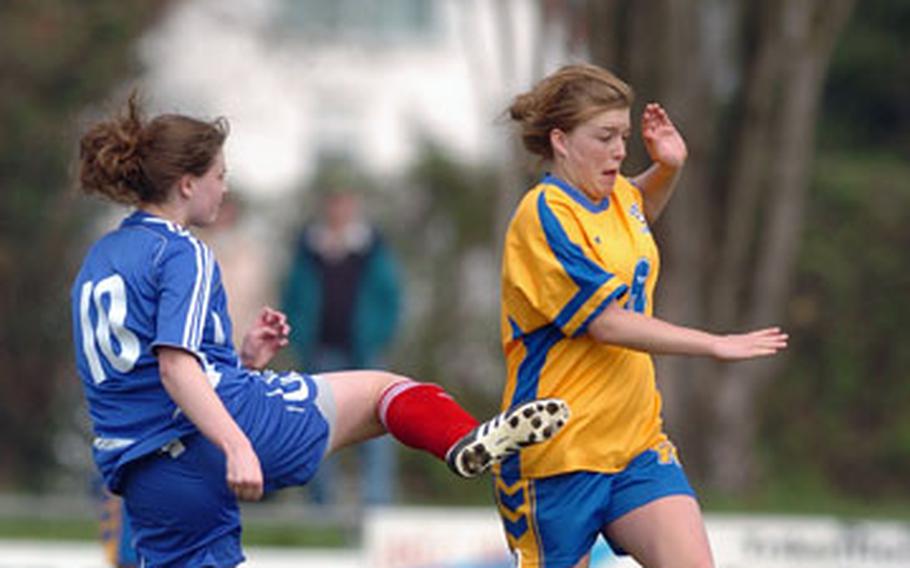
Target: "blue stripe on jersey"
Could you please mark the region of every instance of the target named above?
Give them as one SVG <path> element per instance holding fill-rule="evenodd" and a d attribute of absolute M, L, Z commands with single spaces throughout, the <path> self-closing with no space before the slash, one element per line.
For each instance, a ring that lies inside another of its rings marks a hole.
<path fill-rule="evenodd" d="M 567 274 L 580 287 L 578 291 L 558 315 L 554 323 L 560 327 L 565 326 L 590 297 L 605 283 L 615 276 L 604 270 L 585 255 L 581 247 L 571 241 L 554 213 L 546 202 L 545 192 L 541 192 L 538 201 L 538 214 L 549 246 Z"/>
<path fill-rule="evenodd" d="M 550 350 L 561 340 L 565 338 L 565 334 L 556 325 L 548 324 L 522 337 L 525 348 L 526 356 L 519 366 L 517 376 L 516 389 L 511 400 L 510 407 L 538 398 L 539 381 L 542 369 L 545 363 Z M 501 469 L 501 476 L 509 484 L 514 483 L 520 476 L 520 460 L 517 454 L 503 461 Z"/>
<path fill-rule="evenodd" d="M 578 329 L 572 337 L 578 337 L 587 332 L 588 327 L 593 320 L 603 312 L 610 303 L 625 295 L 628 290 L 628 285 L 622 284 L 609 295 L 588 317 Z"/>
<path fill-rule="evenodd" d="M 552 324 L 548 324 L 522 337 L 526 352 L 526 356 L 519 366 L 516 387 L 511 403 L 513 407 L 519 404 L 533 400 L 538 397 L 538 391 L 540 374 L 550 350 L 556 343 L 565 338 L 565 334 L 559 328 Z"/>
<path fill-rule="evenodd" d="M 519 338 L 523 333 L 516 321 L 512 317 L 508 317 L 508 321 L 510 325 L 512 332 L 512 339 L 515 340 Z"/>

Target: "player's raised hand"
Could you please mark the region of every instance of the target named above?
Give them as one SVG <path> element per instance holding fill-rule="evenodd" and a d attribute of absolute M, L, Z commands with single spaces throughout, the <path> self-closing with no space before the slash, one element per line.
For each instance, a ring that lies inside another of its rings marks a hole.
<path fill-rule="evenodd" d="M 720 336 L 713 348 L 713 354 L 716 359 L 727 361 L 733 361 L 773 355 L 786 348 L 789 336 L 777 327 L 773 327 L 742 334 L 735 334 Z"/>
<path fill-rule="evenodd" d="M 686 160 L 688 153 L 685 141 L 663 108 L 658 103 L 649 103 L 644 109 L 641 120 L 642 136 L 646 149 L 652 161 L 676 169 L 682 167 Z"/>
<path fill-rule="evenodd" d="M 266 305 L 261 311 L 253 326 L 245 335 L 241 346 L 240 355 L 243 365 L 250 368 L 261 369 L 273 358 L 275 354 L 287 345 L 290 328 L 285 314 Z"/>

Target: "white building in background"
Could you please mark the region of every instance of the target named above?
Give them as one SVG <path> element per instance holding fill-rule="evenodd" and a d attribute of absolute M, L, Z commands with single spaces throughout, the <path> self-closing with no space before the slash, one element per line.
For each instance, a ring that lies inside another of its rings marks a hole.
<path fill-rule="evenodd" d="M 153 111 L 179 111 L 206 116 L 226 115 L 233 130 L 226 147 L 230 186 L 257 210 L 236 230 L 261 248 L 252 258 L 267 269 L 261 269 L 264 290 L 279 290 L 295 228 L 309 215 L 304 195 L 324 153 L 342 153 L 359 162 L 387 193 L 375 200 L 395 215 L 395 226 L 413 225 L 421 211 L 420 194 L 398 191 L 399 184 L 428 138 L 462 163 L 486 163 L 508 155 L 510 130 L 500 119 L 511 97 L 563 60 L 559 18 L 541 16 L 544 7 L 567 6 L 571 0 L 217 0 L 184 0 L 141 42 L 140 53 L 146 69 L 143 86 Z M 486 322 L 497 310 L 495 288 L 499 273 L 494 249 L 487 247 L 467 253 L 461 265 L 462 290 L 476 291 L 457 305 L 464 322 Z M 450 371 L 482 388 L 491 388 L 487 377 L 499 375 L 501 362 L 494 339 L 466 333 L 447 342 L 444 355 Z M 428 325 L 435 292 L 427 272 L 409 265 L 407 315 L 401 343 L 420 336 L 422 322 Z M 429 232 L 421 247 L 429 259 L 454 236 L 443 227 Z M 253 298 L 244 303 L 261 306 L 261 299 Z M 496 322 L 477 327 L 494 331 Z"/>
<path fill-rule="evenodd" d="M 141 56 L 148 70 L 143 82 L 154 109 L 228 116 L 233 129 L 227 150 L 233 186 L 258 196 L 279 196 L 302 185 L 313 173 L 320 153 L 340 151 L 362 162 L 369 171 L 385 175 L 397 173 L 415 156 L 421 137 L 427 135 L 465 161 L 474 161 L 501 152 L 507 132 L 495 124 L 510 95 L 531 83 L 535 68 L 542 68 L 539 3 L 532 0 L 242 0 L 189 0 L 179 4 L 141 44 Z M 561 45 L 557 37 L 548 45 Z"/>

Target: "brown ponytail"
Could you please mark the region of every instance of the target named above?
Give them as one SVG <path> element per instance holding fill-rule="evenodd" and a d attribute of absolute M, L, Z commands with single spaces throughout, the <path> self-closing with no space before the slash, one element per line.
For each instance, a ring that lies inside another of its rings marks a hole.
<path fill-rule="evenodd" d="M 222 118 L 207 122 L 179 114 L 159 115 L 147 123 L 142 113 L 135 91 L 129 98 L 126 108 L 121 114 L 95 124 L 84 134 L 80 142 L 79 163 L 79 179 L 82 190 L 89 194 L 96 193 L 116 202 L 129 205 L 164 202 L 180 177 L 186 174 L 201 176 L 208 170 L 223 145 L 229 130 L 227 121 Z"/>

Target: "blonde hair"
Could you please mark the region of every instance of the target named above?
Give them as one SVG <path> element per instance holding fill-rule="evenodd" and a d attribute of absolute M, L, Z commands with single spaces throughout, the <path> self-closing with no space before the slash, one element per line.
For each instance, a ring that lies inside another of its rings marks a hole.
<path fill-rule="evenodd" d="M 131 205 L 142 203 L 160 203 L 166 200 L 172 187 L 185 173 L 200 177 L 211 167 L 229 132 L 228 122 L 223 117 L 209 122 L 178 114 L 164 114 L 145 122 L 135 91 L 130 96 L 124 111 L 117 116 L 99 122 L 90 127 L 80 140 L 79 157 L 79 181 L 81 189 L 88 194 L 96 193 L 116 202 Z"/>
<path fill-rule="evenodd" d="M 631 107 L 634 100 L 634 93 L 631 87 L 609 71 L 594 65 L 586 64 L 566 65 L 540 81 L 529 91 L 516 96 L 509 110 L 510 118 L 520 124 L 522 142 L 527 150 L 546 159 L 553 159 L 553 149 L 550 142 L 550 133 L 554 128 L 569 133 L 578 125 L 604 110 Z"/>

